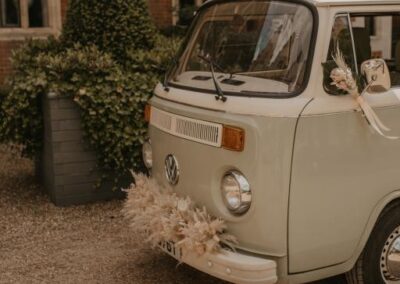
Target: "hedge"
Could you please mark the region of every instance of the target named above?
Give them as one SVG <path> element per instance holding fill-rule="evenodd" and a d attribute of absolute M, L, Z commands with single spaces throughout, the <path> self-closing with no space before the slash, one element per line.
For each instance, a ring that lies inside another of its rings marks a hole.
<path fill-rule="evenodd" d="M 65 45 L 71 47 L 78 43 L 84 46 L 95 45 L 100 51 L 110 53 L 114 59 L 121 63 L 125 62 L 128 50 L 147 49 L 152 49 L 155 44 L 155 37 L 156 31 L 149 15 L 146 0 L 76 0 L 70 0 L 65 24 L 63 30 L 63 41 Z"/>
<path fill-rule="evenodd" d="M 146 136 L 146 126 L 143 116 L 144 105 L 152 94 L 154 87 L 164 74 L 164 70 L 180 41 L 159 36 L 157 40 L 157 48 L 148 51 L 140 50 L 126 54 L 130 62 L 126 66 L 119 64 L 112 55 L 101 51 L 96 46 L 84 47 L 79 45 L 60 51 L 60 43 L 53 39 L 45 42 L 30 40 L 18 50 L 14 54 L 12 59 L 15 72 L 10 81 L 11 91 L 4 96 L 0 108 L 0 114 L 3 118 L 0 124 L 0 137 L 3 142 L 11 142 L 23 145 L 27 156 L 34 157 L 43 149 L 43 123 L 40 105 L 40 96 L 50 92 L 54 92 L 61 96 L 69 97 L 76 102 L 81 111 L 83 126 L 87 141 L 97 154 L 99 167 L 107 172 L 125 174 L 128 169 L 142 169 L 141 154 L 141 146 Z"/>
<path fill-rule="evenodd" d="M 46 40 L 30 40 L 12 54 L 12 63 L 14 70 L 8 85 L 10 92 L 0 92 L 0 142 L 22 144 L 25 155 L 33 158 L 41 152 L 43 147 L 43 117 L 41 109 L 41 97 L 51 92 L 74 100 L 81 112 L 82 122 L 86 140 L 95 151 L 98 159 L 98 165 L 103 171 L 124 176 L 127 170 L 142 170 L 141 145 L 146 137 L 146 124 L 143 117 L 144 106 L 151 95 L 156 84 L 162 77 L 179 44 L 180 39 L 163 37 L 156 32 L 148 14 L 146 0 L 70 0 L 67 17 L 62 36 L 58 39 L 50 38 Z"/>

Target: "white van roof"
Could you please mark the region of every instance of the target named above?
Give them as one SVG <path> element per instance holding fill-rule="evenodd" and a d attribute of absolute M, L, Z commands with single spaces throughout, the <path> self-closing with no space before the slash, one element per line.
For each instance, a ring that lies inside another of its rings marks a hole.
<path fill-rule="evenodd" d="M 311 1 L 314 5 L 319 6 L 338 6 L 357 5 L 374 5 L 395 4 L 400 4 L 400 0 L 309 0 L 310 3 Z"/>
<path fill-rule="evenodd" d="M 304 0 L 316 6 L 339 6 L 358 5 L 379 5 L 396 4 L 400 5 L 400 0 Z M 213 0 L 208 0 L 204 3 L 210 2 L 213 2 Z M 294 3 L 297 0 L 293 0 Z"/>

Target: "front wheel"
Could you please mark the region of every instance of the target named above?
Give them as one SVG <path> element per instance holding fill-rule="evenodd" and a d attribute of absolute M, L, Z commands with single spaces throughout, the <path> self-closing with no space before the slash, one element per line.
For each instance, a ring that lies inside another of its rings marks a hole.
<path fill-rule="evenodd" d="M 362 254 L 353 269 L 347 273 L 346 277 L 349 284 L 400 284 L 400 202 L 396 202 L 388 206 L 381 215 L 372 233 Z"/>

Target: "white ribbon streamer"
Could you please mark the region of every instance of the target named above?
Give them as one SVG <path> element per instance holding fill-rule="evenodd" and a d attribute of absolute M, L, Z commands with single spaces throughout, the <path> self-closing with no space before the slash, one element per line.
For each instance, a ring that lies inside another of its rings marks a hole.
<path fill-rule="evenodd" d="M 356 98 L 357 103 L 358 103 L 362 110 L 369 124 L 377 133 L 386 138 L 391 140 L 395 140 L 399 139 L 399 137 L 393 136 L 389 136 L 384 133 L 384 131 L 391 131 L 391 129 L 384 125 L 375 112 L 367 102 L 360 94 Z"/>

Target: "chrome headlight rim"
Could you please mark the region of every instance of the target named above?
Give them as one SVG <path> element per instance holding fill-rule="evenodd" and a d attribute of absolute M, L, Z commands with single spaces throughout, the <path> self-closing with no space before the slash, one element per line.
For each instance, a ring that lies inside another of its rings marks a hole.
<path fill-rule="evenodd" d="M 221 190 L 223 201 L 226 207 L 230 213 L 236 216 L 241 216 L 249 211 L 252 203 L 252 193 L 250 185 L 246 177 L 240 171 L 236 170 L 228 170 L 224 175 L 222 179 L 221 186 Z M 230 204 L 227 197 L 227 192 L 224 187 L 225 180 L 230 177 L 233 178 L 238 185 L 239 201 L 239 205 L 235 207 Z"/>
<path fill-rule="evenodd" d="M 149 170 L 151 170 L 153 166 L 153 152 L 151 142 L 152 141 L 148 140 L 142 145 L 142 159 L 146 168 Z"/>

